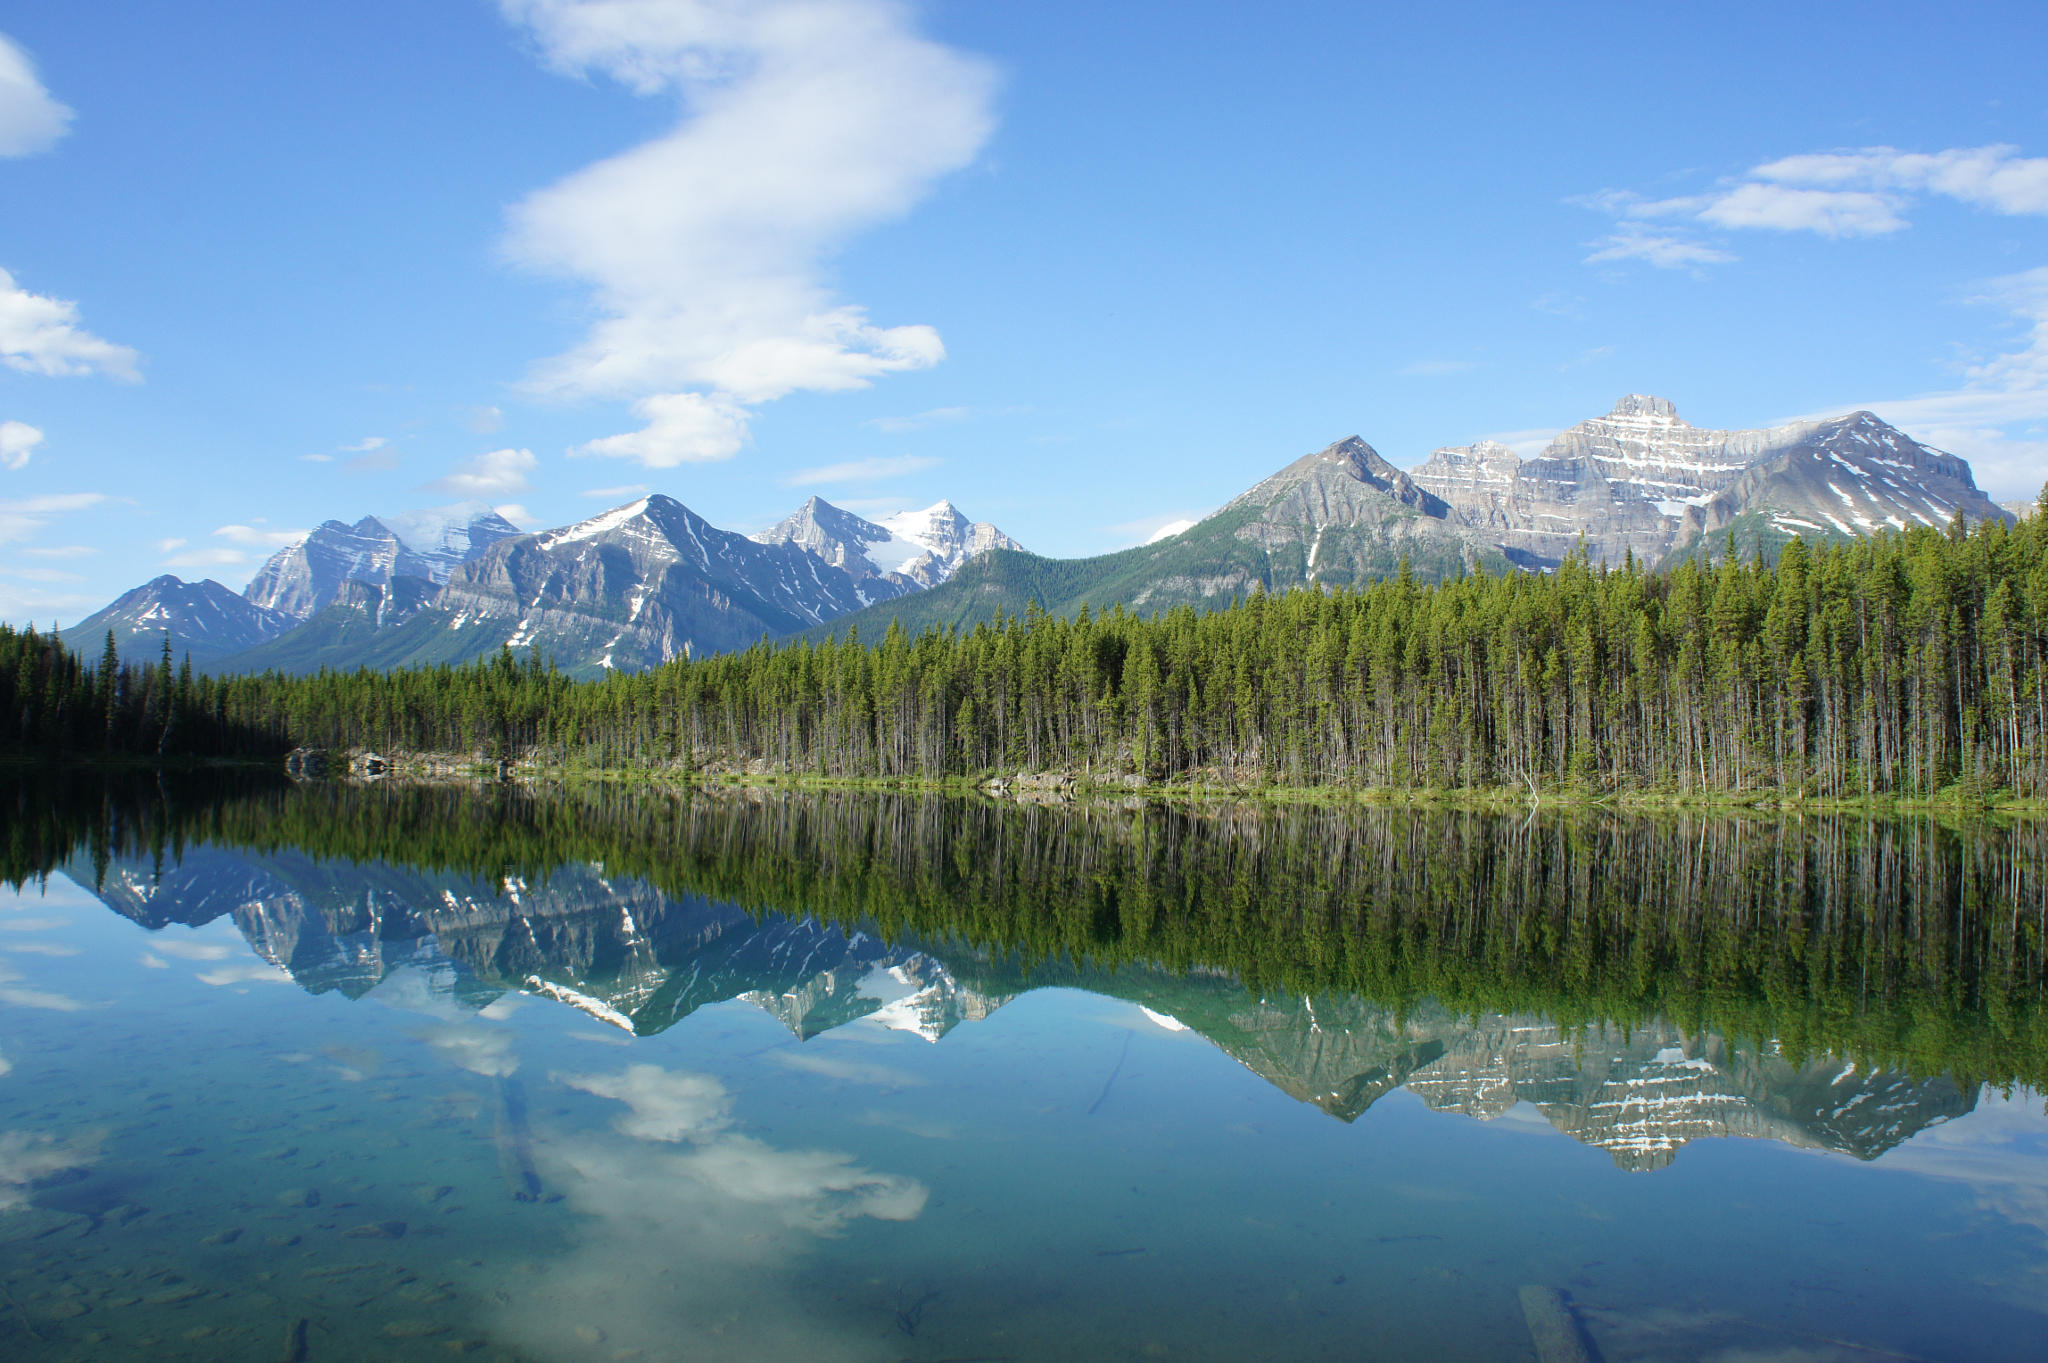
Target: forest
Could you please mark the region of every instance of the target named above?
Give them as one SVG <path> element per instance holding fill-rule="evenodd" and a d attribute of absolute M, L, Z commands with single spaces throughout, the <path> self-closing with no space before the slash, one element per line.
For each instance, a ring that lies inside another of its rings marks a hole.
<path fill-rule="evenodd" d="M 125 667 L 110 651 L 93 667 L 46 634 L 0 628 L 0 750 L 20 755 L 278 756 L 294 748 L 473 754 L 552 767 L 767 773 L 911 782 L 1055 771 L 1102 784 L 1728 794 L 1763 791 L 1824 798 L 2048 796 L 2048 492 L 2040 512 L 2019 523 L 1915 529 L 1815 547 L 1793 540 L 1774 559 L 1688 559 L 1665 571 L 1592 565 L 1580 554 L 1549 575 L 1472 573 L 1431 587 L 1405 573 L 1362 588 L 1253 596 L 1207 613 L 1184 607 L 1148 616 L 1117 606 L 1067 617 L 1038 611 L 971 629 L 776 642 L 589 682 L 572 680 L 529 652 L 458 667 L 196 678 L 167 638 L 160 663 Z"/>

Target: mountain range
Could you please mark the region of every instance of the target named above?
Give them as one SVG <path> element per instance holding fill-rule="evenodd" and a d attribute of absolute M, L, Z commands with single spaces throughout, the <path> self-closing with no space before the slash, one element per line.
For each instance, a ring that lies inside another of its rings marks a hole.
<path fill-rule="evenodd" d="M 1529 1013 L 1456 1014 L 1433 1004 L 1396 1010 L 1351 996 L 1256 996 L 1225 974 L 1132 967 L 1112 971 L 1046 961 L 1031 967 L 961 941 L 928 942 L 765 913 L 695 896 L 672 897 L 588 863 L 560 865 L 543 884 L 356 865 L 291 851 L 256 854 L 209 846 L 190 848 L 175 866 L 117 859 L 101 877 L 86 856 L 68 870 L 114 911 L 150 929 L 230 918 L 256 953 L 311 992 L 361 997 L 402 972 L 461 1009 L 480 1009 L 509 991 L 550 998 L 639 1036 L 661 1032 L 708 1004 L 740 999 L 764 1009 L 802 1041 L 862 1019 L 935 1042 L 1036 987 L 1077 988 L 1138 1004 L 1159 1027 L 1196 1033 L 1282 1092 L 1349 1123 L 1394 1089 L 1406 1088 L 1433 1108 L 1492 1121 L 1527 1103 L 1554 1127 L 1637 1172 L 1662 1168 L 1692 1139 L 1749 1136 L 1872 1159 L 1924 1129 L 1972 1110 L 1976 1097 L 1948 1078 L 1869 1069 L 1827 1055 L 1792 1061 L 1772 1046 L 1743 1045 L 1661 1021 L 1624 1031 L 1569 1026 Z"/>
<path fill-rule="evenodd" d="M 1360 584 L 1408 570 L 1425 582 L 1473 571 L 1549 570 L 1575 552 L 1597 563 L 1658 565 L 1734 543 L 1740 553 L 1772 552 L 1796 536 L 1822 542 L 1923 525 L 2015 519 L 1977 489 L 1966 461 L 1924 445 L 1869 413 L 1744 431 L 1692 427 L 1666 398 L 1635 394 L 1559 435 L 1528 459 L 1498 442 L 1439 448 L 1413 470 L 1398 469 L 1356 435 L 1293 461 L 1179 534 L 1117 553 L 1070 561 L 1034 556 L 994 526 L 970 521 L 948 502 L 871 521 L 815 497 L 774 527 L 751 537 L 715 527 L 672 498 L 652 494 L 573 525 L 526 534 L 485 506 L 325 524 L 266 563 L 240 596 L 218 583 L 155 578 L 63 634 L 90 656 L 110 628 L 126 655 L 155 657 L 167 629 L 196 665 L 223 672 L 466 662 L 507 647 L 538 650 L 578 676 L 749 646 L 763 638 L 940 626 L 967 627 L 1036 605 L 1057 614 L 1116 604 L 1141 612 L 1220 605 L 1252 592 Z"/>

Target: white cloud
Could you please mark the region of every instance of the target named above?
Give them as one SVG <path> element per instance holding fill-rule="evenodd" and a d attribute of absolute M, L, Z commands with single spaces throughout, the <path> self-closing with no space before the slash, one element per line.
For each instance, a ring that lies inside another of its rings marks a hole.
<path fill-rule="evenodd" d="M 2021 158 L 2015 146 L 1994 145 L 1930 153 L 1910 153 L 1887 147 L 1783 158 L 1756 168 L 1750 174 L 1758 179 L 1785 184 L 1858 187 L 1873 191 L 1904 191 L 1937 194 L 2007 215 L 2048 215 L 2048 158 Z"/>
<path fill-rule="evenodd" d="M 637 1064 L 616 1075 L 573 1075 L 557 1076 L 566 1086 L 625 1103 L 631 1111 L 613 1123 L 622 1133 L 646 1140 L 673 1142 L 704 1139 L 728 1125 L 731 1100 L 720 1081 L 707 1075 L 668 1071 L 652 1064 Z"/>
<path fill-rule="evenodd" d="M 47 150 L 65 135 L 74 112 L 53 98 L 41 83 L 29 54 L 11 40 L 0 34 L 0 157 L 20 157 Z"/>
<path fill-rule="evenodd" d="M 57 1012 L 72 1012 L 83 1011 L 92 1006 L 66 995 L 50 991 L 15 987 L 11 985 L 0 985 L 0 1001 L 15 1007 Z M 6 978 L 5 973 L 0 973 L 0 978 Z"/>
<path fill-rule="evenodd" d="M 496 514 L 517 526 L 531 523 L 535 518 L 528 508 L 523 505 L 515 503 L 503 503 L 491 507 Z"/>
<path fill-rule="evenodd" d="M 55 569 L 6 569 L 7 574 L 19 580 L 50 585 L 76 583 L 86 580 L 82 575 Z"/>
<path fill-rule="evenodd" d="M 497 405 L 473 408 L 468 415 L 465 424 L 473 431 L 479 434 L 490 434 L 502 428 L 504 421 L 502 410 Z"/>
<path fill-rule="evenodd" d="M 357 442 L 341 447 L 342 452 L 355 454 L 366 453 L 383 448 L 390 443 L 386 437 L 378 436 L 369 436 Z"/>
<path fill-rule="evenodd" d="M 937 466 L 942 461 L 932 456 L 895 456 L 868 458 L 797 470 L 783 476 L 778 480 L 785 486 L 873 481 L 904 476 Z"/>
<path fill-rule="evenodd" d="M 971 409 L 963 406 L 951 406 L 931 409 L 909 416 L 874 418 L 865 423 L 870 428 L 889 434 L 900 434 L 925 429 L 938 424 L 961 421 L 971 415 Z"/>
<path fill-rule="evenodd" d="M 252 983 L 291 983 L 292 977 L 282 968 L 263 960 L 225 965 L 211 970 L 199 972 L 194 976 L 199 982 L 215 987 L 232 987 Z"/>
<path fill-rule="evenodd" d="M 436 1030 L 425 1038 L 431 1046 L 453 1065 L 472 1073 L 489 1077 L 506 1077 L 516 1072 L 520 1064 L 511 1033 L 466 1020 L 461 1020 Z"/>
<path fill-rule="evenodd" d="M 1481 436 L 1481 441 L 1488 441 L 1506 446 L 1521 458 L 1530 458 L 1541 453 L 1560 432 L 1560 428 L 1526 428 L 1522 429 L 1497 432 Z"/>
<path fill-rule="evenodd" d="M 537 367 L 530 382 L 544 393 L 632 398 L 645 430 L 588 442 L 578 452 L 635 458 L 656 467 L 731 456 L 745 445 L 752 408 L 791 393 L 857 390 L 883 374 L 928 367 L 944 357 L 943 342 L 929 325 L 874 325 L 863 308 L 835 299 L 825 279 L 825 258 L 852 235 L 907 213 L 939 177 L 970 164 L 992 130 L 994 75 L 986 63 L 920 36 L 908 7 L 879 0 L 499 0 L 505 15 L 531 31 L 545 60 L 565 74 L 606 74 L 637 93 L 675 98 L 686 112 L 673 131 L 534 192 L 512 210 L 506 250 L 515 264 L 590 284 L 602 318 L 578 347 Z"/>
<path fill-rule="evenodd" d="M 323 464 L 334 462 L 334 456 L 322 453 L 313 453 L 297 456 L 300 462 Z"/>
<path fill-rule="evenodd" d="M 236 953 L 235 949 L 225 944 L 192 941 L 174 938 L 164 938 L 153 943 L 156 950 L 163 955 L 194 961 L 210 962 L 231 959 Z"/>
<path fill-rule="evenodd" d="M 26 1204 L 30 1201 L 32 1185 L 55 1174 L 90 1165 L 98 1159 L 103 1133 L 96 1131 L 78 1133 L 60 1141 L 52 1135 L 19 1130 L 0 1131 L 0 1212 Z"/>
<path fill-rule="evenodd" d="M 1653 200 L 1626 191 L 1606 190 L 1575 201 L 1614 216 L 1619 228 L 1587 262 L 1638 259 L 1663 267 L 1692 267 L 1734 259 L 1717 248 L 1676 234 L 1648 231 L 1637 225 L 1644 220 L 1688 220 L 1716 228 L 1811 232 L 1829 238 L 1883 236 L 1909 227 L 1906 211 L 1925 196 L 1943 197 L 2005 215 L 2048 215 L 2048 158 L 2027 158 L 2007 144 L 1915 154 L 1884 146 L 1786 157 L 1762 164 L 1701 194 Z"/>
<path fill-rule="evenodd" d="M 1813 189 L 1750 182 L 1709 200 L 1695 215 L 1702 221 L 1729 228 L 1759 228 L 1786 231 L 1809 231 L 1829 237 L 1882 235 L 1900 230 L 1907 225 L 1893 201 L 1881 195 L 1856 191 Z"/>
<path fill-rule="evenodd" d="M 167 553 L 183 547 L 190 543 L 187 539 L 180 537 L 169 537 L 157 541 L 156 546 L 157 550 L 162 553 Z"/>
<path fill-rule="evenodd" d="M 2016 348 L 1963 367 L 1960 386 L 1906 397 L 1859 402 L 1807 415 L 1830 416 L 1867 408 L 1926 443 L 1967 457 L 1980 486 L 1995 499 L 2035 496 L 2048 476 L 2048 266 L 1993 281 L 1984 294 L 1973 301 L 2003 306 L 2025 326 L 2025 342 Z"/>
<path fill-rule="evenodd" d="M 247 547 L 273 550 L 291 546 L 306 538 L 310 532 L 303 529 L 270 530 L 257 525 L 228 524 L 216 528 L 212 534 L 231 543 Z"/>
<path fill-rule="evenodd" d="M 588 489 L 579 493 L 581 497 L 617 504 L 634 499 L 648 492 L 650 488 L 644 484 L 635 483 Z"/>
<path fill-rule="evenodd" d="M 1207 511 L 1182 509 L 1153 514 L 1101 527 L 1102 532 L 1119 548 L 1157 542 L 1192 527 L 1208 515 Z"/>
<path fill-rule="evenodd" d="M 1572 320 L 1585 320 L 1585 301 L 1583 296 L 1553 292 L 1544 294 L 1531 303 L 1532 310 Z"/>
<path fill-rule="evenodd" d="M 19 549 L 20 554 L 45 558 L 66 559 L 90 556 L 99 552 L 95 547 L 81 545 L 68 545 L 64 546 L 32 547 Z"/>
<path fill-rule="evenodd" d="M 530 485 L 529 476 L 538 464 L 531 450 L 507 448 L 482 454 L 462 463 L 447 475 L 427 485 L 429 491 L 466 498 L 485 498 L 500 497 L 525 491 Z"/>
<path fill-rule="evenodd" d="M 1651 232 L 1633 224 L 1624 224 L 1614 233 L 1592 244 L 1595 249 L 1583 261 L 1588 264 L 1640 260 L 1660 268 L 1696 268 L 1703 265 L 1728 262 L 1736 259 L 1732 254 L 1682 236 L 1666 232 Z"/>
<path fill-rule="evenodd" d="M 19 471 L 29 463 L 32 453 L 45 439 L 44 433 L 38 428 L 17 420 L 0 421 L 0 467 Z"/>
<path fill-rule="evenodd" d="M 636 458 L 649 467 L 664 468 L 684 463 L 722 460 L 738 452 L 747 442 L 749 414 L 742 403 L 718 395 L 684 392 L 649 396 L 634 404 L 635 414 L 646 424 L 642 430 L 593 440 L 569 450 L 572 455 Z"/>
<path fill-rule="evenodd" d="M 240 549 L 224 547 L 200 547 L 181 553 L 173 554 L 163 559 L 164 566 L 187 568 L 209 568 L 241 565 L 248 562 L 248 555 Z"/>
<path fill-rule="evenodd" d="M 22 372 L 59 377 L 102 373 L 129 382 L 139 381 L 139 355 L 134 349 L 110 343 L 80 328 L 76 303 L 28 292 L 18 286 L 10 272 L 0 268 L 0 363 Z"/>
<path fill-rule="evenodd" d="M 0 500 L 0 545 L 24 538 L 47 525 L 50 517 L 92 508 L 107 500 L 105 494 L 95 493 L 55 494 L 22 499 Z"/>

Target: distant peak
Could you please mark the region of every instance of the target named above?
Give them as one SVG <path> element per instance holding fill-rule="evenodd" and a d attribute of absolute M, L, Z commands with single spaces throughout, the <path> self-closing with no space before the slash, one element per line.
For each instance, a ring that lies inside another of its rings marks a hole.
<path fill-rule="evenodd" d="M 1623 395 L 1610 412 L 1609 417 L 1656 417 L 1679 420 L 1675 405 L 1671 400 L 1653 395 L 1639 394 Z"/>

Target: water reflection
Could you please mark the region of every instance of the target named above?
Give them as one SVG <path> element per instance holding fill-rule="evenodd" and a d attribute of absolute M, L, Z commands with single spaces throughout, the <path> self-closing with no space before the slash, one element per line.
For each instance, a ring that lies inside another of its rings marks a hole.
<path fill-rule="evenodd" d="M 7 872 L 27 886 L 0 913 L 0 1277 L 0 1351 L 11 1357 L 774 1359 L 1527 1357 L 1537 1308 L 1556 1310 L 1608 1358 L 2029 1357 L 2048 1321 L 2048 1125 L 2035 1092 L 2043 1071 L 2040 834 L 2027 826 L 1489 817 L 1364 810 L 1038 810 L 861 795 L 747 799 L 287 788 L 198 798 L 173 786 L 129 796 L 76 786 L 16 799 Z"/>
<path fill-rule="evenodd" d="M 2039 938 L 2014 895 L 2040 895 L 2031 829 L 1713 822 L 1693 826 L 1610 819 L 1531 833 L 1527 820 L 1375 813 L 1286 815 L 1231 810 L 1203 821 L 1159 811 L 1114 825 L 1032 809 L 951 827 L 932 804 L 886 799 L 686 800 L 650 832 L 571 811 L 587 838 L 643 867 L 667 851 L 670 888 L 595 860 L 478 873 L 466 868 L 415 869 L 395 861 L 485 813 L 523 833 L 562 815 L 544 800 L 507 809 L 502 795 L 342 790 L 293 791 L 268 816 L 401 813 L 391 861 L 357 862 L 301 847 L 194 846 L 171 858 L 82 849 L 64 868 L 118 913 L 148 928 L 230 919 L 261 961 L 202 970 L 206 983 L 239 985 L 287 975 L 306 990 L 359 997 L 399 976 L 459 1016 L 513 994 L 541 996 L 638 1035 L 658 1034 L 709 1004 L 742 999 L 807 1039 L 863 1019 L 934 1041 L 1034 988 L 1057 984 L 1138 1002 L 1163 1024 L 1192 1030 L 1284 1092 L 1349 1123 L 1397 1087 L 1435 1108 L 1485 1120 L 1532 1113 L 1632 1170 L 1656 1170 L 1699 1137 L 1758 1137 L 1870 1159 L 1973 1107 L 1980 1082 L 2040 1075 Z M 1226 899 L 1240 949 L 1170 967 L 1131 956 L 1132 937 L 1188 950 L 1161 910 L 1178 899 L 1194 921 Z M 691 875 L 708 884 L 808 885 L 840 910 L 836 921 L 674 889 Z M 1686 871 L 1683 895 L 1626 903 L 1590 863 L 1615 854 Z M 1380 979 L 1477 980 L 1453 1002 L 1405 991 L 1388 1000 L 1315 988 L 1363 959 Z M 498 1040 L 452 1028 L 436 1043 L 479 1074 L 507 1073 Z M 933 868 L 949 868 L 973 910 L 950 922 L 929 912 Z M 989 934 L 989 918 L 1072 920 L 1085 909 L 1081 932 Z M 1308 975 L 1309 993 L 1256 988 L 1259 975 Z M 781 1062 L 818 1072 L 858 1063 L 794 1055 Z M 1272 940 L 1293 932 L 1295 960 L 1275 962 Z M 1335 906 L 1331 872 L 1364 903 Z M 1485 1007 L 1522 993 L 1549 1009 Z M 1436 865 L 1402 864 L 1400 854 L 1427 846 Z M 1340 865 L 1318 850 L 1333 840 L 1350 850 Z M 733 869 L 746 856 L 795 866 Z M 1391 941 L 1372 939 L 1375 916 L 1392 925 Z"/>

